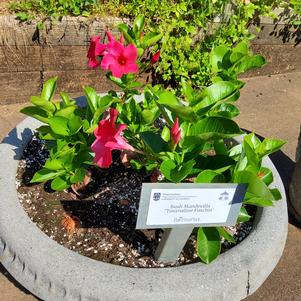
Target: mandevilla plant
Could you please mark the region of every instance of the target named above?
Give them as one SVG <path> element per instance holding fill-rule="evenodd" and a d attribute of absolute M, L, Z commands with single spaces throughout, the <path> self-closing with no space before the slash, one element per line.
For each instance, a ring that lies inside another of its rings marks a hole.
<path fill-rule="evenodd" d="M 118 38 L 107 32 L 108 43 L 101 43 L 101 37 L 92 37 L 88 54 L 89 66 L 108 70 L 107 77 L 118 86 L 121 92 L 110 91 L 104 96 L 98 95 L 92 87 L 84 87 L 87 103 L 87 107 L 79 107 L 64 91 L 60 94 L 62 102 L 53 101 L 56 88 L 57 78 L 52 78 L 44 84 L 41 96 L 34 96 L 30 99 L 33 105 L 22 110 L 22 112 L 39 120 L 45 124 L 37 129 L 41 139 L 46 140 L 50 155 L 43 168 L 36 173 L 32 179 L 32 183 L 50 181 L 53 190 L 63 190 L 83 181 L 92 164 L 107 169 L 112 163 L 112 150 L 121 150 L 122 161 L 153 176 L 160 175 L 156 179 L 164 182 L 227 183 L 247 183 L 248 188 L 237 223 L 247 221 L 250 217 L 245 206 L 249 205 L 265 207 L 270 206 L 282 197 L 277 189 L 268 187 L 273 181 L 272 171 L 262 165 L 262 158 L 280 149 L 284 142 L 276 139 L 259 140 L 254 133 L 245 135 L 241 144 L 234 139 L 244 133 L 233 119 L 240 113 L 235 103 L 244 84 L 236 78 L 238 71 L 250 66 L 260 66 L 265 62 L 261 56 L 250 56 L 247 42 L 241 42 L 233 49 L 222 46 L 215 47 L 210 54 L 214 84 L 196 90 L 186 81 L 182 79 L 182 94 L 178 96 L 159 85 L 143 87 L 138 80 L 139 74 L 156 64 L 160 54 L 157 44 L 161 36 L 156 34 L 143 36 L 144 17 L 140 17 L 135 20 L 133 28 L 123 25 L 118 26 L 122 35 Z M 219 255 L 222 238 L 234 244 L 236 242 L 226 227 L 202 227 L 198 229 L 198 254 L 202 261 L 209 263 Z M 141 93 L 136 88 L 144 88 Z"/>

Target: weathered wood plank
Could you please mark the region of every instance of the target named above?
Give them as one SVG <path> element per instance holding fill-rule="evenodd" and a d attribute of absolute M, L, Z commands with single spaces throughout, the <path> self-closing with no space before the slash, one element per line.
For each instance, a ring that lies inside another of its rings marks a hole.
<path fill-rule="evenodd" d="M 0 17 L 0 45 L 5 46 L 21 46 L 38 45 L 39 41 L 39 35 L 36 27 L 37 23 L 36 21 L 21 23 L 17 20 L 15 16 L 11 15 L 6 16 L 5 14 Z"/>
<path fill-rule="evenodd" d="M 40 93 L 40 72 L 36 71 L 34 72 L 16 72 L 12 73 L 10 72 L 6 72 L 0 73 L 0 104 L 16 103 L 28 101 L 31 95 L 36 95 Z"/>
<path fill-rule="evenodd" d="M 40 46 L 0 46 L 0 72 L 8 72 L 31 71 L 40 71 L 41 69 L 42 63 L 40 51 Z"/>
<path fill-rule="evenodd" d="M 59 70 L 57 71 L 78 70 L 88 70 L 87 61 L 87 54 L 88 46 L 46 46 L 41 49 L 42 58 L 43 64 L 43 70 L 48 71 L 52 71 Z"/>

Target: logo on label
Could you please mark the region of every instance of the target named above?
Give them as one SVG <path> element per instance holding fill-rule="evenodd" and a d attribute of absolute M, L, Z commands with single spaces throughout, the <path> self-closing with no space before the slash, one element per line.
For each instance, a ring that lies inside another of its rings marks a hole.
<path fill-rule="evenodd" d="M 228 194 L 225 190 L 225 192 L 221 193 L 219 199 L 220 200 L 225 200 L 225 201 L 229 199 L 229 192 Z"/>
<path fill-rule="evenodd" d="M 161 193 L 157 192 L 156 191 L 153 195 L 153 201 L 159 201 L 161 196 Z"/>

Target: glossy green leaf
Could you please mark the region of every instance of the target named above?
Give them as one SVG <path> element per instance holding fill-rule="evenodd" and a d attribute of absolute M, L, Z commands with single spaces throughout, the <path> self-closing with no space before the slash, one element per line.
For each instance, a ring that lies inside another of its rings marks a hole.
<path fill-rule="evenodd" d="M 189 132 L 189 136 L 196 136 L 202 139 L 206 140 L 211 139 L 230 138 L 241 134 L 242 132 L 237 124 L 233 121 L 229 119 L 221 117 L 208 117 L 203 119 L 192 125 Z"/>
<path fill-rule="evenodd" d="M 57 159 L 53 159 L 49 158 L 45 163 L 44 167 L 47 169 L 54 171 L 61 170 L 59 169 L 64 169 L 61 161 Z"/>
<path fill-rule="evenodd" d="M 56 177 L 51 183 L 51 188 L 56 191 L 62 191 L 70 187 L 70 185 L 64 177 Z"/>
<path fill-rule="evenodd" d="M 20 112 L 36 119 L 42 122 L 47 123 L 49 121 L 47 113 L 43 110 L 38 107 L 29 106 L 31 107 L 26 107 L 20 110 Z"/>
<path fill-rule="evenodd" d="M 87 103 L 89 108 L 92 113 L 93 114 L 94 114 L 98 107 L 98 104 L 99 96 L 98 96 L 96 91 L 92 88 L 87 86 L 87 87 L 84 88 L 84 92 L 86 97 Z"/>
<path fill-rule="evenodd" d="M 257 175 L 268 187 L 273 181 L 273 175 L 272 171 L 269 168 L 265 167 L 261 167 Z"/>
<path fill-rule="evenodd" d="M 221 237 L 222 237 L 229 242 L 235 244 L 236 242 L 232 235 L 223 227 L 217 227 L 217 229 Z"/>
<path fill-rule="evenodd" d="M 223 183 L 225 180 L 224 176 L 221 174 L 215 171 L 211 170 L 205 170 L 200 173 L 199 174 L 195 180 L 195 183 Z"/>
<path fill-rule="evenodd" d="M 41 96 L 41 99 L 49 102 L 51 101 L 55 92 L 57 84 L 57 76 L 46 81 L 43 85 Z"/>
<path fill-rule="evenodd" d="M 235 183 L 243 183 L 248 184 L 248 189 L 247 191 L 257 197 L 268 200 L 272 200 L 274 199 L 272 194 L 266 184 L 254 174 L 248 171 L 237 171 L 234 178 Z"/>
<path fill-rule="evenodd" d="M 135 42 L 133 38 L 133 34 L 129 27 L 125 24 L 119 24 L 118 27 L 118 29 L 121 33 L 126 41 L 131 44 L 135 44 Z"/>
<path fill-rule="evenodd" d="M 151 46 L 157 43 L 162 37 L 163 36 L 162 33 L 158 33 L 160 34 L 153 32 L 146 34 L 142 39 L 142 44 L 143 48 L 146 48 Z"/>
<path fill-rule="evenodd" d="M 70 133 L 68 125 L 69 120 L 67 118 L 59 116 L 56 116 L 49 118 L 49 124 L 51 128 L 54 133 L 63 136 L 69 136 Z"/>
<path fill-rule="evenodd" d="M 86 174 L 86 172 L 85 168 L 80 168 L 76 169 L 75 173 L 70 178 L 71 183 L 78 183 L 82 182 Z"/>
<path fill-rule="evenodd" d="M 149 131 L 145 132 L 140 133 L 140 137 L 152 152 L 157 153 L 163 152 L 168 150 L 168 144 L 163 140 L 159 134 Z"/>
<path fill-rule="evenodd" d="M 40 96 L 32 96 L 31 99 L 31 103 L 40 108 L 46 111 L 51 113 L 55 112 L 56 109 L 54 104 L 53 103 L 49 101 L 39 97 Z"/>
<path fill-rule="evenodd" d="M 237 223 L 240 223 L 249 221 L 251 217 L 248 213 L 246 209 L 244 208 L 246 207 L 241 207 L 237 220 Z"/>
<path fill-rule="evenodd" d="M 274 189 L 270 189 L 270 193 L 271 192 L 273 196 L 275 201 L 281 200 L 282 198 L 281 192 L 276 188 L 272 188 Z"/>
<path fill-rule="evenodd" d="M 180 165 L 178 165 L 172 160 L 166 160 L 164 161 L 163 161 L 160 167 L 160 170 L 165 177 L 165 178 L 174 183 L 176 183 L 180 182 L 186 178 L 191 172 L 195 163 L 193 160 L 188 161 Z"/>
<path fill-rule="evenodd" d="M 219 231 L 214 227 L 208 228 L 204 227 L 200 227 L 198 230 L 197 239 L 197 252 L 202 261 L 208 264 L 209 263 L 216 259 L 217 257 L 220 253 L 221 246 L 220 237 Z"/>
<path fill-rule="evenodd" d="M 271 200 L 258 197 L 253 197 L 255 198 L 251 198 L 243 201 L 245 202 L 242 203 L 246 204 L 253 205 L 261 207 L 273 206 L 273 201 Z"/>
<path fill-rule="evenodd" d="M 225 65 L 225 61 L 224 59 L 227 53 L 229 53 L 229 49 L 225 46 L 221 45 L 212 49 L 211 53 L 210 54 L 210 62 L 211 68 L 213 72 L 217 72 L 221 69 L 227 69 L 227 65 Z"/>
<path fill-rule="evenodd" d="M 55 113 L 55 116 L 60 116 L 68 118 L 71 114 L 75 111 L 76 107 L 75 105 L 70 105 L 68 106 L 67 106 L 59 110 Z"/>
<path fill-rule="evenodd" d="M 133 23 L 133 28 L 134 32 L 138 35 L 137 38 L 139 38 L 140 34 L 144 27 L 145 17 L 142 15 L 138 16 L 137 16 Z"/>
<path fill-rule="evenodd" d="M 44 182 L 53 179 L 58 176 L 64 174 L 65 172 L 64 170 L 58 171 L 54 171 L 44 168 L 42 168 L 42 169 L 36 172 L 33 177 L 31 181 L 29 182 L 33 183 L 40 182 Z"/>
<path fill-rule="evenodd" d="M 72 135 L 78 132 L 80 129 L 82 125 L 82 121 L 80 117 L 78 116 L 74 115 L 69 119 L 68 123 L 68 127 L 71 135 Z"/>
<path fill-rule="evenodd" d="M 286 143 L 282 140 L 276 139 L 268 139 L 266 138 L 257 149 L 257 152 L 260 157 L 263 157 L 270 154 L 275 152 L 281 149 L 281 147 Z"/>

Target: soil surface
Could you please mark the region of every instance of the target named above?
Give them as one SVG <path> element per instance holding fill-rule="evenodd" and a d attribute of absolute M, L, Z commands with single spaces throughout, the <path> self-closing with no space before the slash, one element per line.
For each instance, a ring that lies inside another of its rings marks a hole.
<path fill-rule="evenodd" d="M 49 184 L 29 184 L 30 180 L 36 171 L 40 169 L 48 157 L 48 152 L 43 141 L 34 137 L 25 149 L 23 157 L 19 164 L 16 181 L 20 202 L 31 219 L 43 232 L 63 246 L 78 253 L 96 260 L 131 267 L 153 267 L 176 266 L 200 261 L 196 251 L 196 230 L 192 233 L 184 249 L 176 262 L 171 264 L 163 264 L 154 260 L 154 253 L 163 233 L 162 229 L 154 230 L 135 230 L 142 182 L 150 182 L 150 178 L 145 173 L 124 167 L 120 160 L 118 151 L 113 154 L 114 162 L 109 169 L 91 168 L 92 180 L 79 197 L 72 190 L 57 192 L 52 191 Z M 250 232 L 252 228 L 252 220 L 226 229 L 234 235 L 237 244 L 243 240 Z M 223 241 L 222 252 L 236 245 Z M 248 208 L 249 213 L 256 214 L 253 208 Z"/>

